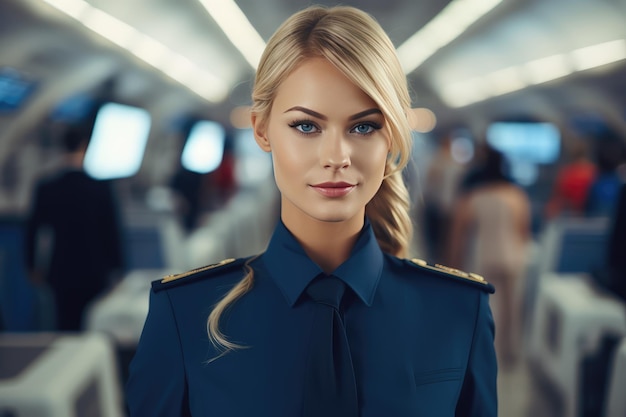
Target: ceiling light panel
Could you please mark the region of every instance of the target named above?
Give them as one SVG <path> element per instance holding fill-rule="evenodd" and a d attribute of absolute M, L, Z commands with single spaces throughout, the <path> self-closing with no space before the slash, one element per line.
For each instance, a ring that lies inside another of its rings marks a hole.
<path fill-rule="evenodd" d="M 398 56 L 406 74 L 411 73 L 436 52 L 455 39 L 474 23 L 498 5 L 503 0 L 452 0 L 440 13 L 406 41 L 398 47 Z"/>
<path fill-rule="evenodd" d="M 209 68 L 170 48 L 147 34 L 140 31 L 135 27 L 104 11 L 83 0 L 41 0 L 73 18 L 97 34 L 129 52 L 171 78 L 175 80 L 208 101 L 215 102 L 222 102 L 226 97 L 233 82 L 219 77 L 211 72 Z M 112 5 L 118 2 L 106 3 Z"/>
<path fill-rule="evenodd" d="M 256 69 L 265 46 L 265 42 L 258 33 L 241 10 L 233 0 L 198 0 L 219 26 L 228 38 L 241 53 L 252 68 Z"/>

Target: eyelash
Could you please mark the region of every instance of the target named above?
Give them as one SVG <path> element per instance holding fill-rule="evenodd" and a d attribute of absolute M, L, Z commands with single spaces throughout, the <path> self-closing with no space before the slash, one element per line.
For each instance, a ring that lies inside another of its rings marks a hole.
<path fill-rule="evenodd" d="M 294 120 L 293 122 L 289 123 L 289 127 L 296 129 L 297 132 L 305 136 L 311 135 L 319 132 L 320 129 L 316 123 L 310 120 Z M 362 136 L 367 136 L 382 128 L 382 126 L 378 123 L 370 121 L 365 122 L 360 122 L 350 129 L 350 131 Z M 373 129 L 365 133 L 360 133 L 354 132 L 356 128 L 362 126 L 367 126 Z M 309 125 L 316 129 L 316 131 L 310 132 L 305 132 L 299 129 L 304 125 Z"/>

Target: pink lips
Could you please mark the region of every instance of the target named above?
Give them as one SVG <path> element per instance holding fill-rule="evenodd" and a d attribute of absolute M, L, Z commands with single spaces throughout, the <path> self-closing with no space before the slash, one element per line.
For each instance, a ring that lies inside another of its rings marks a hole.
<path fill-rule="evenodd" d="M 343 182 L 326 182 L 312 185 L 313 189 L 322 195 L 326 197 L 335 198 L 344 196 L 351 192 L 355 187 L 355 185 L 349 183 Z"/>

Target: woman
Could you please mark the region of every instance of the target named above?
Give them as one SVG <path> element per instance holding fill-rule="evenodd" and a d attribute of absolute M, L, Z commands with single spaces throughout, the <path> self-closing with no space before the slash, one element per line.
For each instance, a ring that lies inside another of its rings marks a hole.
<path fill-rule="evenodd" d="M 531 205 L 528 195 L 504 173 L 505 158 L 501 153 L 487 145 L 483 145 L 484 159 L 472 178 L 471 182 L 457 201 L 451 229 L 450 250 L 448 261 L 451 266 L 470 269 L 488 277 L 499 290 L 491 300 L 498 332 L 495 339 L 495 343 L 500 365 L 509 368 L 515 365 L 520 353 L 521 343 L 521 300 L 523 281 L 526 271 L 528 248 L 531 236 Z"/>
<path fill-rule="evenodd" d="M 130 416 L 417 416 L 496 416 L 496 368 L 488 294 L 493 289 L 482 278 L 396 257 L 405 256 L 411 235 L 407 192 L 400 173 L 410 154 L 411 135 L 405 115 L 410 105 L 405 78 L 390 40 L 371 16 L 351 7 L 311 7 L 292 16 L 275 32 L 262 56 L 254 84 L 252 118 L 254 135 L 261 149 L 272 153 L 275 179 L 281 194 L 281 218 L 265 253 L 251 258 L 227 261 L 154 282 L 150 310 L 130 371 L 127 394 Z"/>

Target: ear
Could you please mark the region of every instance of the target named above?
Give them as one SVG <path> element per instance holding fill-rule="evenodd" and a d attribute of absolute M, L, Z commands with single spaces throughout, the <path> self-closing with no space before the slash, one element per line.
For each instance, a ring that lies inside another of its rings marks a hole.
<path fill-rule="evenodd" d="M 266 152 L 271 152 L 271 148 L 269 140 L 267 137 L 267 131 L 266 127 L 267 123 L 263 123 L 257 116 L 254 112 L 251 116 L 251 123 L 255 139 L 257 143 L 262 150 Z"/>

